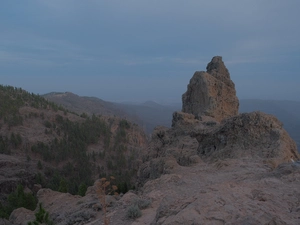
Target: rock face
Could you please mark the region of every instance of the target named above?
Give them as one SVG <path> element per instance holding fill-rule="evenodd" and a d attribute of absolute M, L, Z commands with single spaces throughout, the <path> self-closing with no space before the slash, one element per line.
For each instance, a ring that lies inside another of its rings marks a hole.
<path fill-rule="evenodd" d="M 292 157 L 296 161 L 299 157 L 295 142 L 290 137 L 287 132 L 283 129 L 282 124 L 276 117 L 260 112 L 254 112 L 252 113 L 245 113 L 226 119 L 220 124 L 209 130 L 203 130 L 196 134 L 199 143 L 198 150 L 198 154 L 205 158 L 214 159 L 237 158 L 247 157 L 264 159 L 273 164 L 275 168 L 279 163 L 290 162 Z"/>
<path fill-rule="evenodd" d="M 215 56 L 207 66 L 207 71 L 197 71 L 191 79 L 187 89 L 186 93 L 183 94 L 182 99 L 183 104 L 182 109 L 183 112 L 189 113 L 194 115 L 198 118 L 203 115 L 212 117 L 219 121 L 229 117 L 237 115 L 238 113 L 239 102 L 236 96 L 235 86 L 231 79 L 230 80 L 230 75 L 220 56 Z"/>

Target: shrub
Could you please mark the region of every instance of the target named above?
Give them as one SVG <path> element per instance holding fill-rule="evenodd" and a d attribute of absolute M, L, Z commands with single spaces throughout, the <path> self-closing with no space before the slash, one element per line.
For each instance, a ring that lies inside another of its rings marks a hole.
<path fill-rule="evenodd" d="M 135 199 L 134 199 L 133 203 L 127 210 L 126 214 L 127 218 L 131 219 L 135 219 L 141 216 L 142 214 L 141 210 L 149 207 L 151 203 L 151 200 L 146 199 L 142 199 L 139 198 Z"/>
<path fill-rule="evenodd" d="M 151 200 L 145 199 L 139 199 L 141 198 L 135 200 L 135 206 L 136 204 L 139 208 L 140 209 L 145 209 L 149 207 L 151 203 Z"/>
<path fill-rule="evenodd" d="M 53 221 L 49 219 L 49 214 L 42 206 L 40 202 L 39 206 L 39 210 L 36 214 L 35 212 L 35 221 L 31 222 L 28 222 L 28 225 L 34 225 L 43 224 L 50 225 L 54 225 Z"/>
<path fill-rule="evenodd" d="M 79 186 L 78 191 L 78 195 L 83 196 L 85 196 L 85 194 L 87 190 L 87 185 L 86 187 L 85 183 L 81 183 Z"/>
<path fill-rule="evenodd" d="M 138 205 L 134 204 L 132 205 L 128 208 L 128 209 L 126 214 L 127 218 L 134 219 L 139 218 L 142 214 L 140 208 L 139 209 Z"/>

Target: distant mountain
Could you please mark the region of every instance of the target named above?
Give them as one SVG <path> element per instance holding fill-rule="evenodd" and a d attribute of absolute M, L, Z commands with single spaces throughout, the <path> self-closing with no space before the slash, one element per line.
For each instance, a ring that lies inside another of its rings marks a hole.
<path fill-rule="evenodd" d="M 148 101 L 140 104 L 130 104 L 132 105 L 124 104 L 117 104 L 120 108 L 128 114 L 133 115 L 137 117 L 142 121 L 143 127 L 146 132 L 146 133 L 151 134 L 153 130 L 156 126 L 163 126 L 170 127 L 171 125 L 172 119 L 172 115 L 174 111 L 178 111 L 178 108 L 173 106 L 168 106 L 162 105 L 152 101 Z"/>
<path fill-rule="evenodd" d="M 75 112 L 79 114 L 85 113 L 89 115 L 95 114 L 108 115 L 110 116 L 115 115 L 122 118 L 125 118 L 139 125 L 144 129 L 147 134 L 151 134 L 154 128 L 159 125 L 164 126 L 171 127 L 172 113 L 180 109 L 176 106 L 167 106 L 159 104 L 153 101 L 147 101 L 143 103 L 118 103 L 108 102 L 98 98 L 94 97 L 85 97 L 79 96 L 70 92 L 58 93 L 53 92 L 48 94 L 42 95 L 47 99 L 61 105 L 71 111 Z"/>
<path fill-rule="evenodd" d="M 166 107 L 162 105 L 153 101 L 146 101 L 146 102 L 139 104 L 147 107 L 158 108 L 164 108 Z"/>
<path fill-rule="evenodd" d="M 127 116 L 125 112 L 121 111 L 119 107 L 117 107 L 114 103 L 108 102 L 98 98 L 94 97 L 82 97 L 70 92 L 62 92 L 64 93 L 56 92 L 53 92 L 43 95 L 43 97 L 58 104 L 63 106 L 69 110 L 79 114 L 85 113 L 90 115 L 94 114 L 98 115 L 99 114 L 107 116 L 111 116 L 115 115 L 123 118 Z"/>

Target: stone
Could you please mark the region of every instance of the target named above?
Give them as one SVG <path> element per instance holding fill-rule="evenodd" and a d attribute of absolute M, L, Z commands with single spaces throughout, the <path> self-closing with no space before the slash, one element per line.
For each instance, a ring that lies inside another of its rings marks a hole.
<path fill-rule="evenodd" d="M 207 66 L 207 71 L 196 71 L 191 79 L 186 92 L 182 96 L 182 112 L 193 114 L 197 119 L 201 116 L 207 116 L 215 118 L 219 122 L 226 118 L 237 115 L 238 114 L 239 102 L 236 93 L 235 86 L 230 77 L 228 70 L 224 64 L 221 56 L 215 56 Z"/>

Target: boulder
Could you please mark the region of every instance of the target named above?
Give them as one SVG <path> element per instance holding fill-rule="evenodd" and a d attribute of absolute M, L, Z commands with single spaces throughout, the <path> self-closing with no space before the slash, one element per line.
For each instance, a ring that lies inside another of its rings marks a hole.
<path fill-rule="evenodd" d="M 9 218 L 9 220 L 12 224 L 25 225 L 27 225 L 29 221 L 30 222 L 35 220 L 35 217 L 34 212 L 25 208 L 17 208 L 19 209 L 15 209 L 11 214 Z"/>

